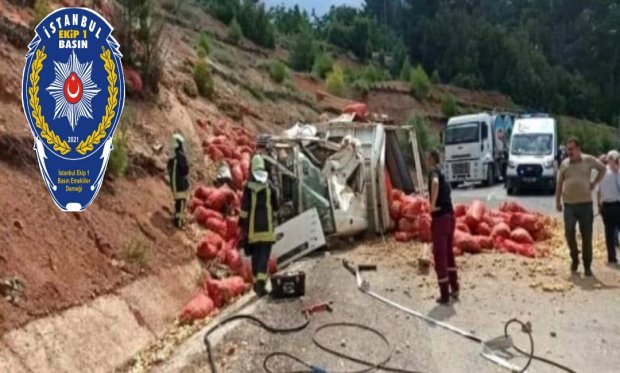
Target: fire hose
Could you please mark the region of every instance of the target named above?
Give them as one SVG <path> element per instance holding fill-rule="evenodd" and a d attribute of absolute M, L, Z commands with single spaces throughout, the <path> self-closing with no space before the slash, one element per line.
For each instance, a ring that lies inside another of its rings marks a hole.
<path fill-rule="evenodd" d="M 278 351 L 268 354 L 263 361 L 263 367 L 266 373 L 363 373 L 374 371 L 384 371 L 400 373 L 422 373 L 422 372 L 387 366 L 392 357 L 392 348 L 386 336 L 377 330 L 366 325 L 346 322 L 338 322 L 325 324 L 316 328 L 312 340 L 313 344 L 321 350 L 336 357 L 365 366 L 367 368 L 355 370 L 330 370 L 311 364 L 292 354 Z M 361 277 L 360 271 L 377 269 L 375 265 L 356 265 L 343 259 L 343 265 L 348 271 L 356 276 L 358 287 L 360 291 L 395 308 L 462 336 L 483 346 L 482 356 L 496 364 L 513 372 L 526 373 L 531 364 L 535 360 L 548 364 L 568 373 L 576 373 L 576 371 L 559 363 L 535 355 L 531 324 L 523 322 L 515 318 L 506 322 L 503 335 L 489 341 L 485 341 L 473 334 L 405 307 L 370 290 L 370 284 Z M 387 348 L 388 353 L 378 362 L 372 362 L 331 348 L 320 342 L 317 336 L 320 332 L 336 328 L 350 328 L 369 332 L 378 337 Z M 234 321 L 246 320 L 251 322 L 272 334 L 287 334 L 299 332 L 307 328 L 310 323 L 310 317 L 314 310 L 307 310 L 303 312 L 304 320 L 301 324 L 290 327 L 276 327 L 268 325 L 262 320 L 254 316 L 245 314 L 234 315 L 219 322 L 206 332 L 203 340 L 206 347 L 207 357 L 211 372 L 217 373 L 217 369 L 213 355 L 213 347 L 208 337 L 221 327 Z M 514 324 L 520 325 L 522 332 L 528 336 L 530 347 L 527 352 L 515 346 L 509 334 L 509 327 Z M 269 363 L 276 358 L 287 358 L 305 367 L 304 370 L 277 372 L 272 369 Z M 513 348 L 528 359 L 525 365 L 521 368 L 515 366 L 495 353 L 509 348 Z M 315 309 L 330 309 L 329 305 Z"/>

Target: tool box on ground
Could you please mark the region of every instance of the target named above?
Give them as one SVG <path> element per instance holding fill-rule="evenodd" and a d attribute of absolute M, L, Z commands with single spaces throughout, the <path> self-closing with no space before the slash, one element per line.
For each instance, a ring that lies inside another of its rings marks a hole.
<path fill-rule="evenodd" d="M 273 275 L 271 278 L 271 285 L 272 289 L 271 294 L 272 298 L 278 299 L 283 298 L 287 298 L 300 297 L 305 295 L 305 273 L 301 271 L 297 272 L 287 272 Z"/>

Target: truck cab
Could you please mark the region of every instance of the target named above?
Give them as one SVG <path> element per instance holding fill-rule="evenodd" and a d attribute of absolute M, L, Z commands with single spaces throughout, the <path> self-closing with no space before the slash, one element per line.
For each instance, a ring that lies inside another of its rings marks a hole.
<path fill-rule="evenodd" d="M 445 154 L 444 173 L 453 187 L 462 182 L 482 182 L 486 185 L 492 185 L 503 175 L 507 159 L 506 133 L 512 125 L 512 116 L 508 114 L 481 113 L 477 114 L 453 117 L 448 120 L 443 137 L 444 150 Z"/>
<path fill-rule="evenodd" d="M 543 116 L 519 118 L 515 123 L 512 133 L 510 144 L 506 184 L 507 194 L 512 194 L 519 190 L 534 189 L 542 189 L 553 193 L 555 189 L 558 167 L 556 160 L 558 151 L 557 124 L 554 118 Z"/>

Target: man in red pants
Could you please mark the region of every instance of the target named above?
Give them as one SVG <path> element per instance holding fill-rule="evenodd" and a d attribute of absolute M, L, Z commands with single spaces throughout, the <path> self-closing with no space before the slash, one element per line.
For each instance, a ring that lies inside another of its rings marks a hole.
<path fill-rule="evenodd" d="M 453 251 L 453 241 L 455 229 L 455 220 L 451 198 L 451 189 L 442 172 L 440 166 L 440 157 L 438 152 L 434 150 L 428 153 L 427 164 L 430 171 L 428 188 L 430 199 L 432 222 L 431 227 L 434 259 L 440 292 L 440 296 L 437 300 L 438 303 L 444 305 L 450 302 L 450 294 L 454 299 L 458 299 L 459 293 L 459 288 L 457 271 L 455 259 Z"/>

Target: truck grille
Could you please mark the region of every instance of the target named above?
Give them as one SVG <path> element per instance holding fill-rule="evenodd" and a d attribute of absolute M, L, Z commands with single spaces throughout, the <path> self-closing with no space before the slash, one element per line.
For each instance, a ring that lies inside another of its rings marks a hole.
<path fill-rule="evenodd" d="M 452 166 L 452 173 L 455 175 L 466 175 L 470 173 L 470 164 L 467 162 L 463 163 L 453 163 Z"/>
<path fill-rule="evenodd" d="M 523 165 L 519 165 L 517 168 L 517 175 L 521 177 L 540 177 L 542 174 L 543 170 L 541 165 L 525 164 Z"/>

